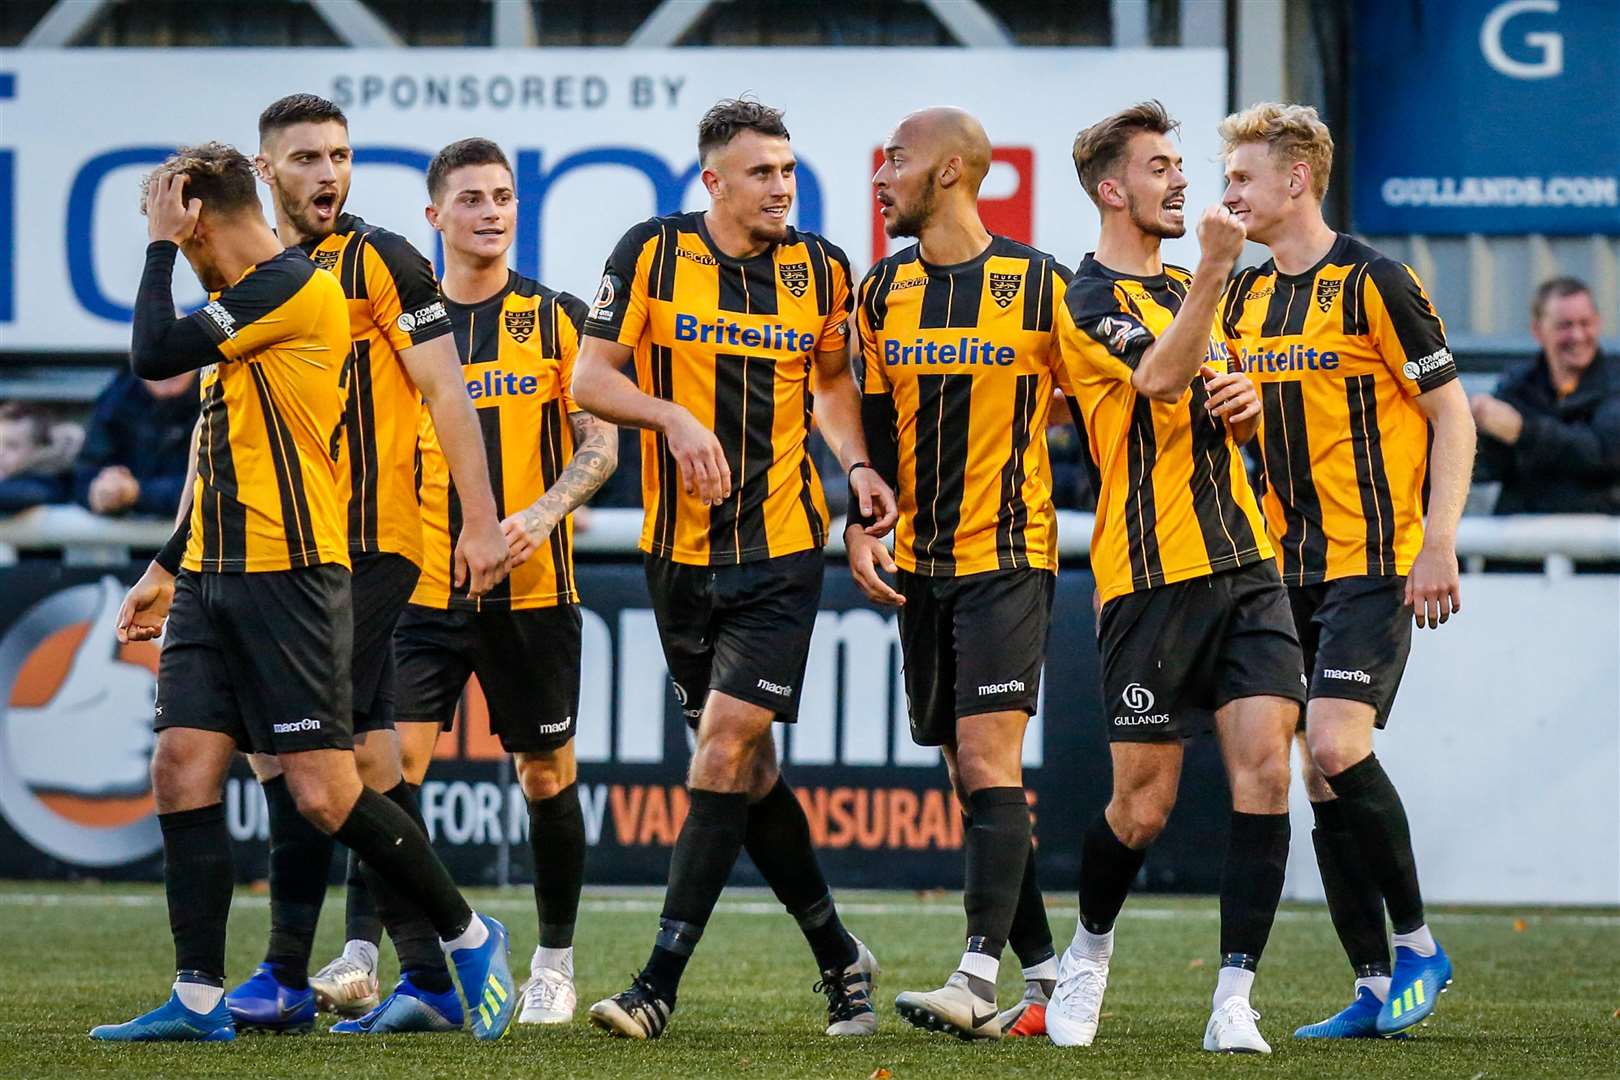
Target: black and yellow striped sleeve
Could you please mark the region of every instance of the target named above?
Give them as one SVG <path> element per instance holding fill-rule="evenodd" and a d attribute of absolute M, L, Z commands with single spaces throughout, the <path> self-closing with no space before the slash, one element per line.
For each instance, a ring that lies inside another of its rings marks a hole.
<path fill-rule="evenodd" d="M 583 328 L 588 312 L 585 303 L 574 295 L 564 292 L 557 295 L 555 302 L 557 313 L 557 354 L 559 359 L 561 396 L 566 412 L 578 411 L 579 407 L 573 398 L 571 389 L 574 370 L 582 338 Z"/>
<path fill-rule="evenodd" d="M 271 345 L 307 335 L 310 327 L 307 312 L 291 310 L 289 304 L 305 286 L 316 271 L 313 263 L 306 258 L 285 256 L 262 265 L 242 280 L 221 292 L 206 305 L 188 317 L 212 339 L 222 359 L 229 361 L 252 360 Z"/>
<path fill-rule="evenodd" d="M 431 264 L 403 236 L 381 229 L 373 229 L 360 240 L 366 291 L 378 330 L 397 352 L 451 333 L 451 326 Z"/>
<path fill-rule="evenodd" d="M 863 393 L 887 395 L 892 392 L 885 373 L 876 332 L 881 328 L 883 312 L 882 292 L 886 286 L 887 264 L 880 262 L 867 273 L 859 288 L 859 302 L 855 316 L 857 343 L 861 358 L 860 370 Z"/>
<path fill-rule="evenodd" d="M 1371 262 L 1363 286 L 1363 306 L 1369 335 L 1404 392 L 1410 397 L 1432 390 L 1457 379 L 1456 365 L 1445 336 L 1444 327 L 1413 270 L 1393 259 L 1381 258 Z"/>
<path fill-rule="evenodd" d="M 648 309 L 648 274 L 642 270 L 644 256 L 650 247 L 649 243 L 665 226 L 657 218 L 636 225 L 624 234 L 607 260 L 599 287 L 584 326 L 584 334 L 633 347 L 639 342 L 646 325 Z M 674 245 L 668 245 L 671 263 L 674 255 Z M 667 272 L 673 278 L 673 266 Z"/>
<path fill-rule="evenodd" d="M 1155 339 L 1155 335 L 1120 298 L 1118 287 L 1101 278 L 1087 277 L 1071 282 L 1065 294 L 1059 321 L 1059 332 L 1064 355 L 1074 377 L 1104 375 L 1128 382 L 1142 357 Z"/>
<path fill-rule="evenodd" d="M 848 343 L 848 321 L 854 305 L 853 286 L 849 260 L 845 252 L 835 245 L 823 241 L 819 244 L 827 272 L 826 319 L 818 338 L 817 349 L 823 351 L 842 350 Z"/>

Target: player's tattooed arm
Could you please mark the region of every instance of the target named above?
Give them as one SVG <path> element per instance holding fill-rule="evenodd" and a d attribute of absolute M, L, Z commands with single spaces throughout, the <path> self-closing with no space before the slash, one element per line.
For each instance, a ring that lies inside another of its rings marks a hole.
<path fill-rule="evenodd" d="M 618 430 L 614 425 L 581 410 L 568 414 L 576 449 L 562 473 L 546 492 L 530 506 L 507 518 L 501 523 L 509 545 L 511 564 L 514 568 L 522 564 L 540 548 L 565 517 L 587 502 L 611 476 L 617 467 L 618 449 Z"/>

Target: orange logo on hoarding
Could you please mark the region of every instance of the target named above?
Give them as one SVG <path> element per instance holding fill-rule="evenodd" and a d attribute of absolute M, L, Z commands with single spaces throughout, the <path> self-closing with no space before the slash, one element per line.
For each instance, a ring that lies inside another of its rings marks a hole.
<path fill-rule="evenodd" d="M 118 644 L 113 623 L 124 589 L 111 575 L 96 583 L 74 586 L 51 595 L 24 613 L 0 641 L 0 700 L 5 703 L 0 728 L 0 812 L 29 843 L 64 861 L 91 866 L 118 865 L 148 856 L 160 848 L 149 775 L 158 650 L 156 643 Z"/>

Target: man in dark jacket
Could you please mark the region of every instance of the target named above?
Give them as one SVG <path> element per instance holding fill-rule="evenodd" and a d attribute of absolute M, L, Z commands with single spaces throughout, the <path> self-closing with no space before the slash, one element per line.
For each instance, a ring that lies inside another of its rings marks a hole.
<path fill-rule="evenodd" d="M 131 513 L 163 517 L 173 517 L 185 479 L 191 436 L 200 408 L 193 371 L 172 378 L 149 381 L 127 374 L 119 375 L 99 397 L 86 430 L 85 444 L 74 466 L 74 500 L 99 514 Z"/>
<path fill-rule="evenodd" d="M 1479 479 L 1502 482 L 1494 513 L 1620 513 L 1620 359 L 1605 358 L 1599 349 L 1600 319 L 1588 286 L 1575 278 L 1555 278 L 1539 286 L 1532 305 L 1532 333 L 1542 350 L 1533 362 L 1504 375 L 1494 394 L 1474 394 L 1470 403 L 1480 436 L 1477 471 Z"/>

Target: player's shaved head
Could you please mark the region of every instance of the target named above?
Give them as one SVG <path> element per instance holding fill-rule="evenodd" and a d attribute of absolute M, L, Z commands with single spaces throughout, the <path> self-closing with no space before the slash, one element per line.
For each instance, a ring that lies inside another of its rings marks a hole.
<path fill-rule="evenodd" d="M 904 146 L 917 156 L 934 162 L 937 167 L 955 156 L 961 160 L 962 178 L 975 195 L 990 169 L 991 143 L 979 120 L 960 108 L 941 106 L 916 111 L 903 118 L 890 139 L 891 145 Z"/>

